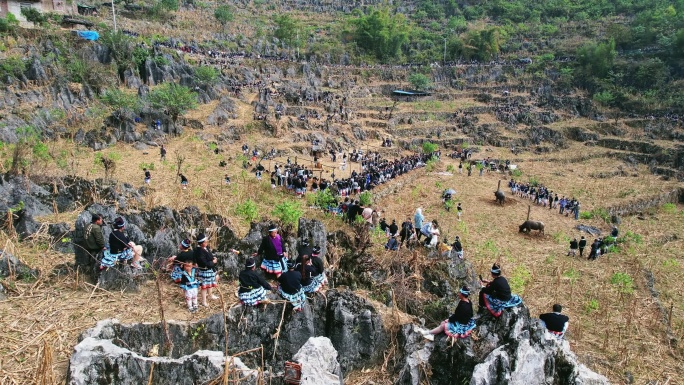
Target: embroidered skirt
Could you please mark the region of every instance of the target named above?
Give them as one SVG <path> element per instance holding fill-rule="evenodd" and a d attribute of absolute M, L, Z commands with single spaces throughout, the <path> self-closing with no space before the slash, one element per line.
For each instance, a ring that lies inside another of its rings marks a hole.
<path fill-rule="evenodd" d="M 109 250 L 105 250 L 103 254 L 104 255 L 101 264 L 102 266 L 111 267 L 115 265 L 117 261 L 125 261 L 129 260 L 133 258 L 134 254 L 132 249 L 124 249 L 121 253 L 115 254 L 110 254 Z"/>
<path fill-rule="evenodd" d="M 266 293 L 262 286 L 257 288 L 243 293 L 238 293 L 238 296 L 242 304 L 246 306 L 256 306 L 261 302 L 266 299 Z"/>
<path fill-rule="evenodd" d="M 504 309 L 518 306 L 522 303 L 522 299 L 517 295 L 512 295 L 511 299 L 507 301 L 503 301 L 499 299 L 492 297 L 486 293 L 484 296 L 485 304 L 490 313 L 496 317 L 499 317 Z"/>
<path fill-rule="evenodd" d="M 278 289 L 279 293 L 283 298 L 292 303 L 294 310 L 298 311 L 302 309 L 306 301 L 306 297 L 304 291 L 300 289 L 297 293 L 293 294 L 289 294 L 284 292 L 280 286 Z"/>
<path fill-rule="evenodd" d="M 327 279 L 324 274 L 320 274 L 320 275 L 312 277 L 312 280 L 310 284 L 306 286 L 303 286 L 302 290 L 306 293 L 314 293 L 319 291 L 326 282 L 327 284 Z"/>
<path fill-rule="evenodd" d="M 179 283 L 181 279 L 183 270 L 178 265 L 174 265 L 170 275 L 171 278 L 174 282 Z"/>
<path fill-rule="evenodd" d="M 467 338 L 472 332 L 476 326 L 475 320 L 471 319 L 467 324 L 462 324 L 457 322 L 453 323 L 447 321 L 449 320 L 444 321 L 445 325 L 444 331 L 447 336 L 454 338 Z"/>
<path fill-rule="evenodd" d="M 200 282 L 201 282 L 200 287 L 201 289 L 205 289 L 212 288 L 217 286 L 216 277 L 216 272 L 211 269 L 198 269 L 198 273 L 197 275 Z"/>
<path fill-rule="evenodd" d="M 278 261 L 273 260 L 263 259 L 261 265 L 261 269 L 265 270 L 267 273 L 279 275 L 287 271 L 287 261 L 284 257 Z"/>

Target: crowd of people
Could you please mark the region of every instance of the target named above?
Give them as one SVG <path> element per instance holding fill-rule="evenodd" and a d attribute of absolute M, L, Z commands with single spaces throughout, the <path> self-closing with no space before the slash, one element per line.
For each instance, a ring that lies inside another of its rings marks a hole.
<path fill-rule="evenodd" d="M 535 185 L 528 183 L 517 182 L 512 178 L 508 184 L 512 194 L 532 201 L 536 204 L 551 209 L 559 208 L 559 214 L 565 214 L 566 217 L 572 215 L 576 221 L 579 219 L 580 210 L 581 206 L 579 201 L 573 197 L 571 199 L 562 195 L 559 199 L 558 194 L 553 192 L 543 185 Z"/>

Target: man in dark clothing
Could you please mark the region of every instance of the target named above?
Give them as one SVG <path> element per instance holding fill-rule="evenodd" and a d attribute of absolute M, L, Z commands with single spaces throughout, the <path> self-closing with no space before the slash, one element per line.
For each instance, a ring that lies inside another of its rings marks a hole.
<path fill-rule="evenodd" d="M 167 150 L 165 149 L 164 145 L 161 145 L 160 150 L 160 157 L 161 161 L 165 161 L 166 159 Z"/>
<path fill-rule="evenodd" d="M 239 273 L 239 285 L 238 296 L 242 304 L 248 306 L 255 306 L 261 303 L 269 303 L 268 299 L 266 296 L 265 290 L 273 290 L 269 283 L 265 281 L 262 277 L 255 272 L 255 260 L 252 258 L 248 258 L 245 264 L 245 269 Z"/>
<path fill-rule="evenodd" d="M 455 239 L 454 243 L 452 245 L 453 250 L 456 254 L 459 259 L 463 259 L 463 250 L 461 242 L 459 236 L 456 236 Z"/>
<path fill-rule="evenodd" d="M 144 173 L 144 183 L 146 184 L 150 184 L 151 182 L 151 175 L 150 171 L 146 168 L 143 169 Z"/>
<path fill-rule="evenodd" d="M 410 217 L 409 217 L 402 223 L 400 233 L 400 247 L 404 245 L 404 242 L 406 242 L 410 240 L 414 233 L 413 222 L 412 222 Z"/>
<path fill-rule="evenodd" d="M 278 277 L 278 281 L 280 285 L 278 289 L 279 294 L 285 299 L 291 302 L 295 311 L 301 311 L 306 301 L 306 297 L 302 287 L 302 275 L 300 271 L 294 269 L 295 265 L 292 263 L 288 263 L 288 270 Z"/>
<path fill-rule="evenodd" d="M 105 250 L 106 246 L 104 240 L 102 229 L 101 227 L 103 223 L 102 214 L 93 214 L 91 222 L 86 228 L 84 234 L 84 247 L 92 257 L 96 259 L 99 253 Z"/>
<path fill-rule="evenodd" d="M 567 255 L 569 256 L 572 255 L 573 257 L 577 255 L 576 254 L 578 247 L 578 242 L 576 238 L 575 238 L 571 241 L 570 242 L 570 249 Z"/>
<path fill-rule="evenodd" d="M 588 257 L 589 260 L 595 260 L 598 256 L 599 251 L 600 243 L 598 239 L 595 239 L 593 243 L 591 244 L 591 248 L 590 253 Z"/>
<path fill-rule="evenodd" d="M 393 219 L 391 224 L 389 227 L 389 234 L 392 238 L 393 237 L 398 235 L 398 225 L 396 224 L 396 220 Z"/>
<path fill-rule="evenodd" d="M 479 301 L 479 312 L 484 311 L 485 306 L 484 297 L 485 294 L 502 301 L 509 301 L 512 295 L 510 287 L 506 279 L 501 276 L 501 270 L 499 265 L 495 263 L 490 271 L 493 279 L 490 281 L 486 280 L 482 280 L 482 283 L 487 285 L 480 290 Z"/>
<path fill-rule="evenodd" d="M 562 308 L 561 304 L 554 304 L 552 313 L 541 314 L 539 318 L 543 321 L 548 331 L 554 335 L 559 338 L 563 337 L 568 327 L 569 323 L 569 317 L 565 315 L 561 314 Z"/>
<path fill-rule="evenodd" d="M 582 259 L 583 256 L 583 253 L 586 246 L 587 242 L 584 236 L 581 236 L 581 238 L 579 242 L 579 255 Z"/>

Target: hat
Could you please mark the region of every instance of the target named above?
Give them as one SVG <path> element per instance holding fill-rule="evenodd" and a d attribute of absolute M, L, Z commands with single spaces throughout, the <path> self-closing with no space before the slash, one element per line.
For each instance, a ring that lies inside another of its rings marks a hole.
<path fill-rule="evenodd" d="M 209 240 L 209 238 L 203 233 L 199 233 L 197 237 L 197 243 L 200 244 L 204 242 Z"/>
<path fill-rule="evenodd" d="M 464 285 L 460 290 L 459 292 L 464 296 L 468 297 L 470 293 L 470 288 L 466 285 Z"/>
<path fill-rule="evenodd" d="M 255 265 L 255 260 L 252 258 L 248 258 L 245 263 L 245 267 L 248 268 L 254 267 Z"/>
<path fill-rule="evenodd" d="M 189 249 L 191 246 L 191 241 L 187 238 L 182 241 L 181 240 L 180 246 L 186 249 Z"/>
<path fill-rule="evenodd" d="M 119 229 L 123 228 L 125 226 L 125 222 L 123 218 L 119 217 L 117 217 L 114 222 L 114 228 Z"/>
<path fill-rule="evenodd" d="M 459 236 L 456 236 L 455 238 L 456 240 L 460 239 Z"/>
<path fill-rule="evenodd" d="M 304 246 L 309 246 L 310 244 L 308 240 L 306 239 L 304 239 L 301 241 L 301 245 Z"/>
<path fill-rule="evenodd" d="M 293 270 L 294 270 L 295 266 L 295 261 L 293 260 L 289 260 L 288 259 L 287 264 L 288 269 Z"/>
<path fill-rule="evenodd" d="M 315 256 L 319 255 L 321 252 L 321 248 L 318 246 L 314 246 L 312 250 L 312 255 Z"/>
<path fill-rule="evenodd" d="M 273 224 L 272 223 L 269 227 L 268 232 L 277 231 L 278 229 L 277 225 Z"/>
<path fill-rule="evenodd" d="M 501 274 L 501 269 L 499 264 L 498 263 L 494 263 L 491 269 L 491 273 L 496 274 Z"/>

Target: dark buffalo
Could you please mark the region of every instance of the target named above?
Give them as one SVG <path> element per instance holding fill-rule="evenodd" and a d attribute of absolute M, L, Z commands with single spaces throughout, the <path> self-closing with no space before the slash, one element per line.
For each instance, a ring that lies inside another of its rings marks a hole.
<path fill-rule="evenodd" d="M 496 201 L 498 203 L 501 205 L 504 205 L 505 201 L 505 195 L 503 191 L 499 190 L 498 190 L 494 192 Z"/>
<path fill-rule="evenodd" d="M 540 232 L 537 234 L 544 234 L 544 226 L 543 222 L 527 220 L 522 224 L 519 227 L 519 232 L 529 232 L 533 230 L 537 230 Z"/>

